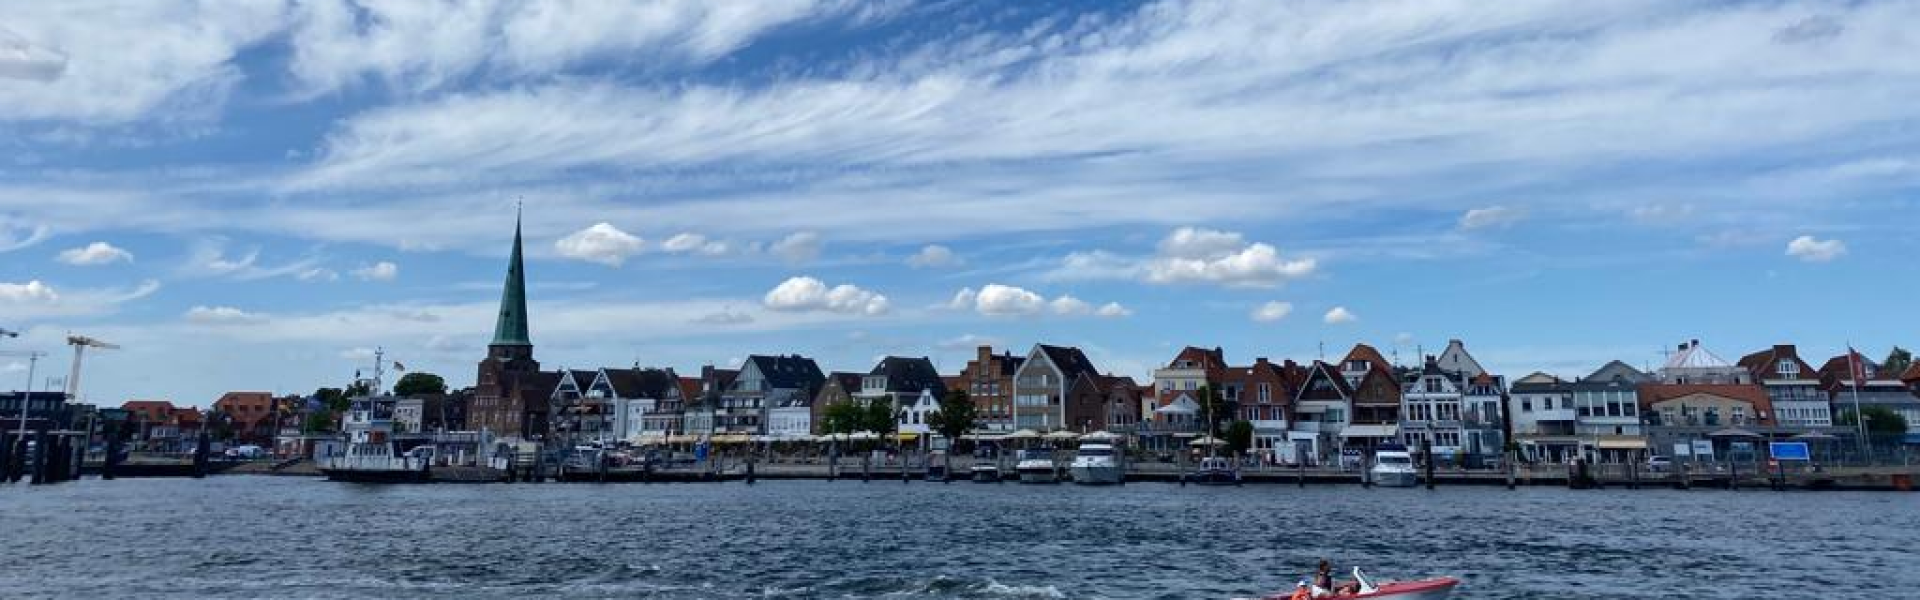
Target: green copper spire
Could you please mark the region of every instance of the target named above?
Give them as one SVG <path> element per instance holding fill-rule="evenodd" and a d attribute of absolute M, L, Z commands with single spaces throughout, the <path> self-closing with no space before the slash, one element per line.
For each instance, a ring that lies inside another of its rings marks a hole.
<path fill-rule="evenodd" d="M 490 345 L 497 346 L 531 346 L 528 326 L 520 217 L 517 209 L 515 235 L 507 275 L 500 306 L 494 337 Z"/>

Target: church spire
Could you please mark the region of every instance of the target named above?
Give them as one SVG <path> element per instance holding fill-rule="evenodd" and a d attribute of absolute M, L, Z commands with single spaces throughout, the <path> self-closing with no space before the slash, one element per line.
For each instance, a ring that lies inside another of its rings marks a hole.
<path fill-rule="evenodd" d="M 528 326 L 522 244 L 520 210 L 517 206 L 515 234 L 494 337 L 490 346 L 531 346 Z"/>

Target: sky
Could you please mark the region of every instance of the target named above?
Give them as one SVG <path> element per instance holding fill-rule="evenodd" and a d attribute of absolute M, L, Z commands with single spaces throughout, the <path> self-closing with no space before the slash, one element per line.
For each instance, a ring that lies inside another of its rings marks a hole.
<path fill-rule="evenodd" d="M 149 397 L 204 407 L 228 389 L 304 393 L 372 370 L 372 351 L 469 386 L 492 330 L 518 205 L 523 205 L 532 337 L 544 368 L 733 365 L 749 354 L 804 353 L 828 370 L 866 371 L 880 355 L 927 356 L 953 374 L 981 343 L 1022 353 L 1036 342 L 1081 346 L 1102 370 L 1142 378 L 1186 345 L 1223 347 L 1230 361 L 1336 358 L 1365 341 L 1407 364 L 1457 338 L 1494 371 L 1579 376 L 1614 358 L 1645 367 L 1688 338 L 1729 359 L 1778 343 L 1797 343 L 1815 364 L 1853 344 L 1873 357 L 1920 341 L 1913 319 L 1920 257 L 1920 2 L 1414 1 L 1353 2 L 677 1 L 628 2 L 0 2 L 0 283 L 0 328 L 22 331 L 0 353 L 42 350 L 36 388 L 69 369 L 68 331 L 123 345 L 86 356 L 83 399 L 104 404 Z M 0 354 L 0 389 L 26 385 L 26 359 Z"/>

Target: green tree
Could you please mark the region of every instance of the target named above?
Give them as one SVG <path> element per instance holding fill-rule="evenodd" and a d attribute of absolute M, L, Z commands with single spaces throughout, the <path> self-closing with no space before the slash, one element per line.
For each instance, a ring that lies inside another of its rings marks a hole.
<path fill-rule="evenodd" d="M 897 428 L 897 415 L 894 410 L 892 402 L 880 399 L 876 399 L 868 403 L 864 410 L 863 429 L 879 434 L 883 438 L 893 433 Z"/>
<path fill-rule="evenodd" d="M 1860 411 L 1866 418 L 1868 435 L 1875 437 L 1893 437 L 1904 436 L 1909 430 L 1909 424 L 1902 415 L 1885 406 L 1865 406 Z M 1857 423 L 1854 411 L 1850 407 L 1840 412 L 1834 420 L 1838 425 L 1853 426 Z"/>
<path fill-rule="evenodd" d="M 932 430 L 951 441 L 957 441 L 964 435 L 975 428 L 977 419 L 976 408 L 965 390 L 951 390 L 941 399 L 938 409 L 927 416 L 928 424 Z"/>
<path fill-rule="evenodd" d="M 1254 427 L 1251 422 L 1243 420 L 1235 420 L 1228 426 L 1225 441 L 1230 454 L 1242 454 L 1252 447 L 1254 432 Z"/>
<path fill-rule="evenodd" d="M 205 421 L 211 441 L 227 441 L 233 439 L 235 431 L 233 425 L 231 416 L 223 411 L 211 410 L 205 414 Z"/>
<path fill-rule="evenodd" d="M 345 389 L 343 393 L 346 398 L 362 397 L 371 395 L 372 391 L 369 383 L 365 381 L 356 381 Z"/>
<path fill-rule="evenodd" d="M 824 433 L 831 435 L 838 435 L 851 434 L 861 429 L 865 417 L 862 408 L 855 403 L 842 401 L 830 404 L 823 410 L 821 429 Z"/>
<path fill-rule="evenodd" d="M 1892 376 L 1898 376 L 1908 369 L 1912 362 L 1912 354 L 1907 350 L 1898 346 L 1894 346 L 1880 368 L 1883 372 Z"/>
<path fill-rule="evenodd" d="M 334 412 L 323 410 L 308 414 L 304 420 L 301 429 L 304 434 L 332 433 L 334 429 Z"/>
<path fill-rule="evenodd" d="M 425 394 L 444 394 L 447 390 L 447 386 L 443 378 L 430 372 L 412 372 L 404 375 L 395 385 L 393 391 L 394 395 L 404 397 L 412 397 Z"/>
<path fill-rule="evenodd" d="M 1202 385 L 1197 391 L 1196 401 L 1201 405 L 1203 424 L 1208 434 L 1217 437 L 1220 433 L 1220 424 L 1222 420 L 1233 417 L 1231 404 L 1223 399 L 1218 391 L 1207 385 Z"/>

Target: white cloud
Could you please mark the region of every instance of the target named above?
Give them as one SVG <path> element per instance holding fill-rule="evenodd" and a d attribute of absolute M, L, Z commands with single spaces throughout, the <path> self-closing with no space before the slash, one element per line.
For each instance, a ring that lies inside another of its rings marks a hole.
<path fill-rule="evenodd" d="M 14 223 L 0 215 L 0 252 L 8 252 L 26 248 L 34 245 L 51 237 L 51 228 L 38 224 L 30 226 Z"/>
<path fill-rule="evenodd" d="M 352 271 L 352 275 L 365 281 L 391 281 L 398 277 L 398 266 L 394 263 L 386 261 L 381 261 Z"/>
<path fill-rule="evenodd" d="M 1411 333 L 1405 332 L 1397 333 L 1394 339 L 1396 345 L 1400 346 L 1404 346 L 1412 344 L 1416 338 Z"/>
<path fill-rule="evenodd" d="M 205 118 L 217 113 L 244 74 L 232 61 L 237 53 L 280 30 L 286 9 L 275 2 L 248 2 L 228 6 L 186 2 L 139 2 L 107 10 L 98 6 L 61 2 L 30 2 L 8 7 L 6 30 L 0 30 L 0 75 L 14 75 L 0 86 L 0 121 L 53 120 L 105 125 L 147 119 Z"/>
<path fill-rule="evenodd" d="M 191 277 L 223 277 L 244 281 L 258 280 L 284 276 L 298 276 L 314 269 L 319 260 L 311 257 L 304 258 L 276 266 L 259 265 L 260 251 L 256 248 L 236 257 L 229 256 L 225 251 L 227 242 L 224 238 L 214 237 L 196 241 L 192 246 L 186 261 L 180 270 L 180 274 Z"/>
<path fill-rule="evenodd" d="M 376 355 L 376 350 L 372 348 L 362 347 L 355 347 L 340 351 L 338 354 L 339 358 L 351 361 L 370 361 L 374 359 Z"/>
<path fill-rule="evenodd" d="M 908 258 L 906 262 L 910 267 L 918 269 L 927 268 L 942 268 L 959 266 L 964 264 L 964 260 L 955 255 L 951 249 L 945 246 L 936 244 L 931 244 L 924 247 L 918 252 Z"/>
<path fill-rule="evenodd" d="M 212 306 L 196 305 L 187 311 L 184 316 L 188 322 L 205 325 L 229 325 L 263 323 L 267 320 L 264 316 L 246 312 L 237 308 L 226 306 Z"/>
<path fill-rule="evenodd" d="M 1844 243 L 1837 239 L 1819 240 L 1809 235 L 1802 235 L 1790 241 L 1786 248 L 1785 254 L 1799 259 L 1806 262 L 1828 262 L 1846 254 L 1847 249 Z"/>
<path fill-rule="evenodd" d="M 1099 307 L 1094 313 L 1096 316 L 1106 318 L 1117 318 L 1131 316 L 1133 311 L 1116 302 L 1109 302 Z"/>
<path fill-rule="evenodd" d="M 1526 213 L 1524 209 L 1502 206 L 1491 206 L 1487 207 L 1470 209 L 1461 216 L 1458 222 L 1459 228 L 1463 230 L 1473 230 L 1491 228 L 1502 228 L 1510 226 L 1524 219 Z"/>
<path fill-rule="evenodd" d="M 0 366 L 0 373 L 22 373 L 28 371 L 29 367 L 26 363 L 17 361 L 12 361 Z"/>
<path fill-rule="evenodd" d="M 339 273 L 330 269 L 316 267 L 299 272 L 294 276 L 301 281 L 337 281 L 339 278 Z"/>
<path fill-rule="evenodd" d="M 972 287 L 964 287 L 955 293 L 953 297 L 946 303 L 944 307 L 951 310 L 970 310 L 976 305 L 978 294 Z"/>
<path fill-rule="evenodd" d="M 53 288 L 38 280 L 32 280 L 23 284 L 8 283 L 0 282 L 0 301 L 15 304 L 36 303 L 51 304 L 59 300 L 59 295 Z"/>
<path fill-rule="evenodd" d="M 982 287 L 975 297 L 975 309 L 982 314 L 992 316 L 1030 315 L 1039 313 L 1045 305 L 1045 299 L 1040 295 L 1021 288 L 999 284 L 989 284 Z"/>
<path fill-rule="evenodd" d="M 1357 321 L 1360 318 L 1355 314 L 1343 306 L 1337 306 L 1326 312 L 1322 320 L 1328 324 L 1343 324 Z"/>
<path fill-rule="evenodd" d="M 980 346 L 1000 346 L 1004 344 L 997 338 L 967 333 L 956 337 L 945 339 L 936 343 L 935 347 L 943 350 L 954 351 L 974 351 Z"/>
<path fill-rule="evenodd" d="M 129 252 L 105 242 L 92 242 L 86 246 L 62 251 L 57 256 L 58 261 L 71 265 L 81 266 L 104 265 L 119 261 L 133 262 L 133 255 Z"/>
<path fill-rule="evenodd" d="M 763 298 L 763 304 L 770 309 L 782 311 L 820 311 L 871 316 L 885 314 L 890 308 L 888 299 L 883 295 L 848 284 L 829 287 L 819 279 L 805 276 L 796 276 L 788 279 L 769 291 Z"/>
<path fill-rule="evenodd" d="M 619 267 L 630 257 L 641 252 L 644 247 L 644 240 L 621 230 L 607 222 L 601 222 L 556 240 L 554 246 L 560 255 L 567 257 L 614 267 Z"/>
<path fill-rule="evenodd" d="M 674 235 L 661 243 L 661 249 L 668 252 L 679 253 L 699 251 L 709 243 L 704 235 L 688 232 L 684 232 Z"/>
<path fill-rule="evenodd" d="M 794 233 L 772 244 L 769 249 L 773 254 L 789 262 L 802 262 L 812 260 L 820 255 L 824 243 L 819 234 L 809 231 L 803 231 Z"/>
<path fill-rule="evenodd" d="M 693 321 L 697 323 L 711 325 L 737 325 L 751 323 L 755 320 L 752 316 L 744 312 L 727 309 L 701 316 Z"/>
<path fill-rule="evenodd" d="M 1273 287 L 1287 280 L 1312 274 L 1316 267 L 1315 259 L 1283 260 L 1273 246 L 1263 243 L 1246 244 L 1240 234 L 1184 227 L 1175 231 L 1160 243 L 1161 256 L 1149 261 L 1144 269 L 1146 282 L 1161 284 L 1205 283 L 1234 287 Z"/>
<path fill-rule="evenodd" d="M 1269 301 L 1255 308 L 1250 315 L 1251 319 L 1257 322 L 1266 323 L 1276 322 L 1288 316 L 1293 311 L 1293 305 L 1287 302 Z"/>
<path fill-rule="evenodd" d="M 1062 295 L 1049 302 L 1049 307 L 1054 314 L 1069 316 L 1077 316 L 1091 314 L 1093 306 L 1084 301 L 1069 295 Z"/>
<path fill-rule="evenodd" d="M 1646 204 L 1633 206 L 1628 212 L 1629 217 L 1636 221 L 1651 225 L 1670 225 L 1693 216 L 1696 208 L 1691 204 Z"/>

